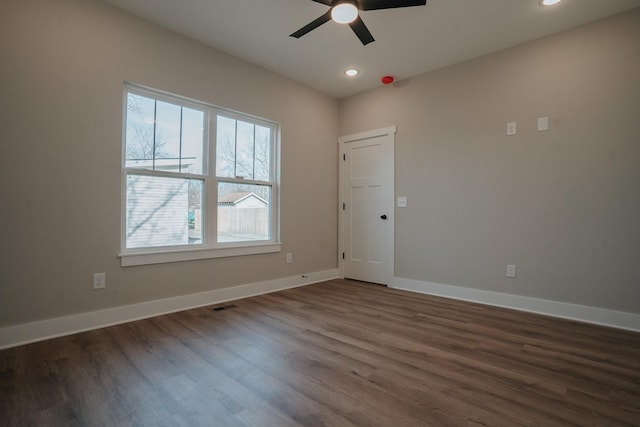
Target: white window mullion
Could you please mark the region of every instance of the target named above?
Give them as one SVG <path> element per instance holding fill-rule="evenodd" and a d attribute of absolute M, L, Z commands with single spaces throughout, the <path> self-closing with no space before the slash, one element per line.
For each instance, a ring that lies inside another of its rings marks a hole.
<path fill-rule="evenodd" d="M 272 143 L 270 149 L 271 162 L 272 168 L 270 176 L 270 180 L 273 182 L 272 193 L 272 197 L 273 197 L 271 214 L 272 240 L 275 241 L 280 241 L 280 190 L 279 186 L 280 180 L 280 138 L 280 131 L 279 127 L 275 125 L 271 127 L 271 135 Z"/>
<path fill-rule="evenodd" d="M 217 141 L 216 137 L 217 121 L 217 115 L 215 109 L 211 108 L 208 111 L 208 141 L 207 170 L 206 198 L 207 202 L 206 218 L 205 222 L 206 226 L 205 242 L 212 247 L 217 245 L 217 201 L 218 197 L 217 180 L 215 176 L 216 164 L 216 153 Z"/>
<path fill-rule="evenodd" d="M 141 169 L 131 168 L 125 168 L 126 175 L 139 175 L 152 176 L 173 178 L 184 179 L 189 179 L 202 180 L 207 176 L 205 175 L 182 173 L 177 173 L 158 170 Z"/>

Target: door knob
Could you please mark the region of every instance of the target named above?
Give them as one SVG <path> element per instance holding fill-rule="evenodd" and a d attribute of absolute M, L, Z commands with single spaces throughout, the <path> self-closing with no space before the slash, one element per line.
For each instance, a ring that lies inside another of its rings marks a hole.
<path fill-rule="evenodd" d="M 387 215 L 386 214 L 382 214 L 384 215 L 380 215 L 382 216 L 380 217 L 382 220 L 386 220 L 387 219 Z"/>

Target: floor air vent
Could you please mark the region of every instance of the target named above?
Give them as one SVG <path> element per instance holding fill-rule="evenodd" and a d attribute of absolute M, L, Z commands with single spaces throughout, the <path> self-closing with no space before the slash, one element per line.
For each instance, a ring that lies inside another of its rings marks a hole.
<path fill-rule="evenodd" d="M 212 311 L 219 312 L 217 311 L 222 311 L 228 309 L 234 308 L 237 306 L 233 304 L 229 304 L 231 305 L 221 306 L 220 306 L 212 308 Z"/>

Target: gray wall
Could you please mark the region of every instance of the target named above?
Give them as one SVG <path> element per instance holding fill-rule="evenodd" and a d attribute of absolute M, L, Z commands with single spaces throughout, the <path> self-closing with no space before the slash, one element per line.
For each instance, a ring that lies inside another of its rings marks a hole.
<path fill-rule="evenodd" d="M 152 25 L 93 0 L 4 0 L 0 17 L 0 253 L 0 327 L 36 320 L 335 268 L 337 245 L 337 166 L 338 101 L 259 68 Z M 277 121 L 282 127 L 281 235 L 285 250 L 294 252 L 294 264 L 285 264 L 284 253 L 126 268 L 119 266 L 123 87 L 123 80 L 134 82 Z M 92 272 L 107 272 L 107 288 L 103 291 L 91 291 Z"/>
<path fill-rule="evenodd" d="M 336 137 L 397 124 L 396 194 L 408 196 L 409 208 L 396 211 L 396 276 L 640 313 L 640 44 L 640 14 L 638 10 L 587 26 L 343 100 L 338 101 L 266 71 L 91 0 L 12 0 L 3 2 L 0 29 L 0 327 L 37 320 L 335 268 L 337 244 L 337 184 Z M 122 87 L 124 79 L 277 121 L 282 125 L 282 253 L 243 257 L 125 268 L 119 266 L 122 127 Z M 91 291 L 91 273 L 107 271 L 107 290 Z M 549 115 L 552 129 L 541 134 L 535 130 L 537 116 Z M 509 138 L 504 134 L 506 121 L 518 121 L 518 135 Z M 518 264 L 518 279 L 505 279 L 506 263 Z M 295 264 L 285 264 L 285 251 L 293 251 Z"/>
<path fill-rule="evenodd" d="M 640 8 L 618 16 L 405 81 L 340 101 L 340 135 L 346 135 L 397 124 L 398 128 L 396 143 L 396 195 L 408 196 L 408 209 L 396 209 L 396 258 L 395 275 L 399 277 L 640 313 Z M 551 129 L 547 132 L 537 132 L 537 117 L 549 116 Z M 518 279 L 505 278 L 506 264 L 517 264 Z M 506 137 L 506 122 L 517 121 L 518 135 Z"/>

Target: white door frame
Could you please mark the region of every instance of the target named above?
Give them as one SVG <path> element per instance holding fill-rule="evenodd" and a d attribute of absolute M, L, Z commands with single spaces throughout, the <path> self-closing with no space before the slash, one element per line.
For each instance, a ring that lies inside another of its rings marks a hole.
<path fill-rule="evenodd" d="M 391 199 L 386 202 L 386 209 L 388 218 L 386 258 L 387 264 L 385 269 L 386 273 L 386 281 L 385 286 L 391 284 L 394 276 L 394 270 L 395 264 L 394 260 L 395 250 L 395 135 L 397 131 L 397 127 L 393 126 L 375 130 L 344 136 L 338 138 L 339 152 L 339 192 L 338 215 L 339 237 L 338 265 L 340 278 L 344 278 L 344 263 L 343 258 L 345 250 L 345 212 L 343 208 L 344 198 L 344 183 L 345 173 L 344 168 L 345 144 L 350 142 L 383 136 L 390 136 L 392 143 L 392 158 L 388 159 L 390 163 L 392 182 L 389 184 L 392 186 Z"/>

